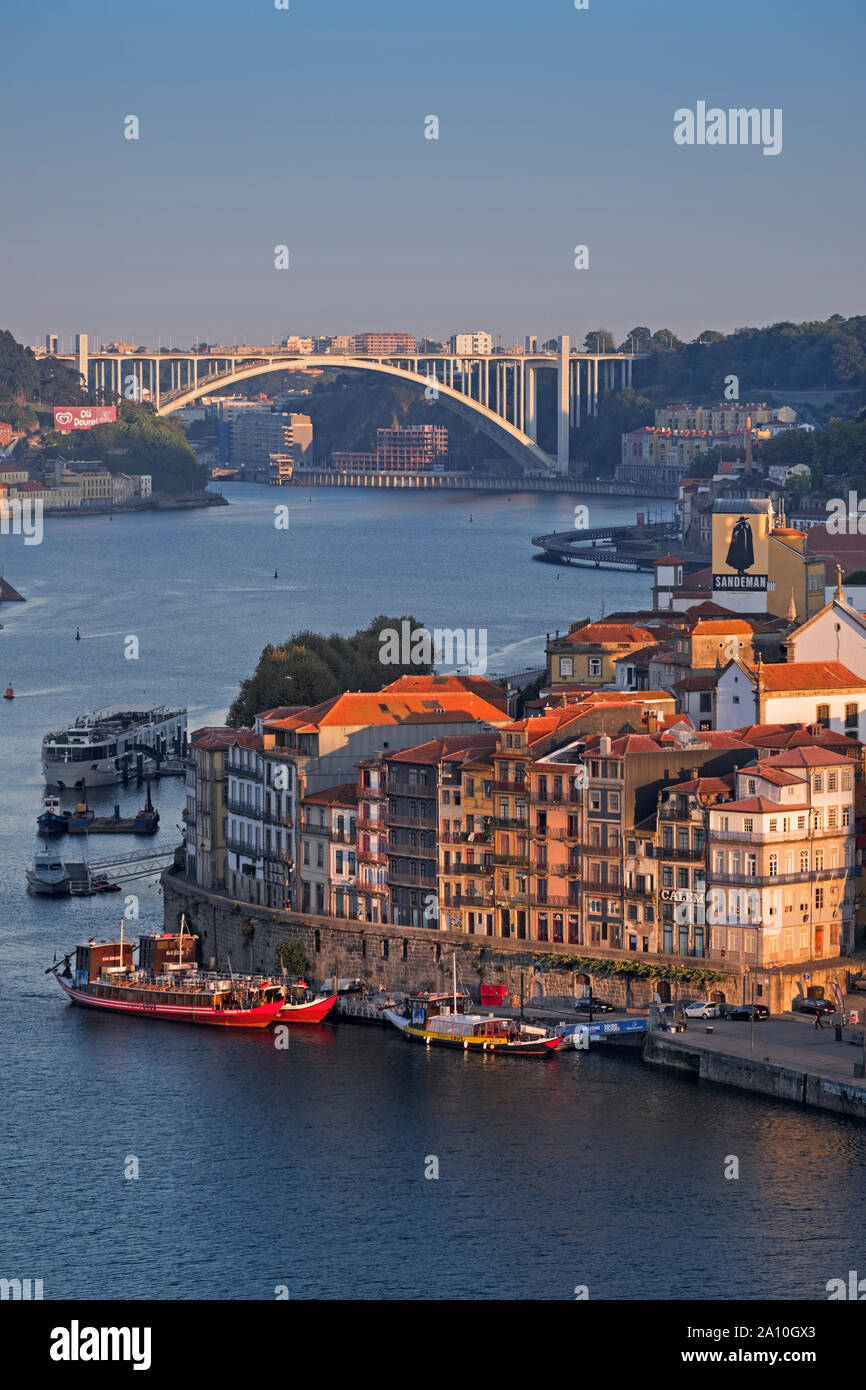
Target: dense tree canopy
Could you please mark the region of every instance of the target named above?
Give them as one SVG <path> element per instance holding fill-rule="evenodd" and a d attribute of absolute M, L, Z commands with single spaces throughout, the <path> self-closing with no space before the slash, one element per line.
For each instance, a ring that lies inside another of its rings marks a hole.
<path fill-rule="evenodd" d="M 27 404 L 48 405 L 74 405 L 88 403 L 89 397 L 81 387 L 77 371 L 52 357 L 37 358 L 31 350 L 19 344 L 8 330 L 0 330 L 0 403 L 14 403 L 20 408 Z M 8 418 L 10 412 L 5 405 L 0 405 L 3 418 Z"/>
<path fill-rule="evenodd" d="M 152 475 L 154 491 L 179 494 L 202 490 L 206 483 L 206 476 L 179 423 L 169 417 L 159 417 L 149 404 L 120 400 L 117 406 L 117 420 L 74 435 L 63 435 L 52 432 L 47 436 L 48 453 L 73 459 L 77 456 L 101 459 L 109 470 Z"/>
<path fill-rule="evenodd" d="M 415 675 L 428 673 L 432 667 L 416 663 L 409 666 L 383 665 L 380 660 L 381 645 L 379 635 L 385 627 L 401 631 L 401 622 L 408 621 L 411 631 L 421 625 L 412 616 L 388 617 L 380 615 L 366 628 L 347 638 L 337 634 L 326 636 L 308 631 L 296 632 L 281 644 L 265 646 L 253 676 L 242 682 L 240 693 L 229 710 L 228 723 L 233 727 L 249 726 L 260 711 L 283 705 L 316 704 L 349 690 L 374 691 L 406 674 Z"/>

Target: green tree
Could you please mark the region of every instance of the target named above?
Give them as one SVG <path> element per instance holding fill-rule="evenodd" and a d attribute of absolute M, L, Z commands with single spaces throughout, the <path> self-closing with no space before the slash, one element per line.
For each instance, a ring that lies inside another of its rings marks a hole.
<path fill-rule="evenodd" d="M 291 938 L 288 942 L 284 941 L 279 942 L 275 948 L 276 968 L 285 970 L 289 976 L 305 978 L 311 973 L 312 968 L 301 939 Z"/>
<path fill-rule="evenodd" d="M 247 727 L 261 711 L 284 705 L 315 705 L 349 690 L 374 691 L 406 674 L 415 675 L 428 673 L 432 668 L 426 664 L 383 665 L 380 659 L 382 648 L 380 635 L 385 628 L 401 631 L 401 623 L 408 622 L 410 631 L 420 626 L 414 616 L 390 617 L 381 614 L 366 627 L 347 638 L 339 634 L 325 635 L 309 632 L 298 632 L 279 645 L 269 645 L 263 650 L 253 675 L 241 683 L 240 693 L 231 706 L 227 717 L 230 727 Z"/>

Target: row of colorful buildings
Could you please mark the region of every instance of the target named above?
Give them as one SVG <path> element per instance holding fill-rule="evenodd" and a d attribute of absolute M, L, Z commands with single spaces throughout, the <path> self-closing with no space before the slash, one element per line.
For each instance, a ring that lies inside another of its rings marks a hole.
<path fill-rule="evenodd" d="M 313 708 L 287 707 L 263 712 L 252 729 L 207 728 L 193 734 L 187 771 L 185 872 L 199 887 L 240 902 L 334 919 L 417 927 L 683 964 L 697 960 L 747 969 L 829 960 L 854 950 L 858 875 L 857 794 L 862 785 L 862 743 L 841 731 L 813 724 L 752 724 L 729 730 L 698 730 L 674 711 L 669 693 L 575 689 L 518 721 L 507 716 L 505 691 L 480 677 L 405 677 L 379 692 L 344 694 Z"/>

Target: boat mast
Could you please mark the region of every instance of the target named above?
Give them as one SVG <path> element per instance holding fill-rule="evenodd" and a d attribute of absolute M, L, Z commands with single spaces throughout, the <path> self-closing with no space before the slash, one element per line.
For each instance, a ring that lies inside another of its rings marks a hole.
<path fill-rule="evenodd" d="M 181 928 L 178 941 L 178 968 L 180 971 L 182 958 L 182 943 L 185 924 L 185 915 L 181 914 Z"/>
<path fill-rule="evenodd" d="M 452 956 L 453 978 L 453 1011 L 456 1016 L 457 1010 L 457 988 L 456 965 L 456 950 Z"/>
<path fill-rule="evenodd" d="M 123 954 L 124 936 L 124 918 L 121 916 L 120 927 L 120 967 L 122 972 L 124 958 Z"/>

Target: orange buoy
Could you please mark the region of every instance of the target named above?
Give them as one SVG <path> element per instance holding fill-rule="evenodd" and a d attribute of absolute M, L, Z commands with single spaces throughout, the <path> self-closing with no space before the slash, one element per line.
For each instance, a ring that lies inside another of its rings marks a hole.
<path fill-rule="evenodd" d="M 10 684 L 6 689 L 4 694 L 4 698 L 11 701 L 14 697 L 14 691 Z"/>

